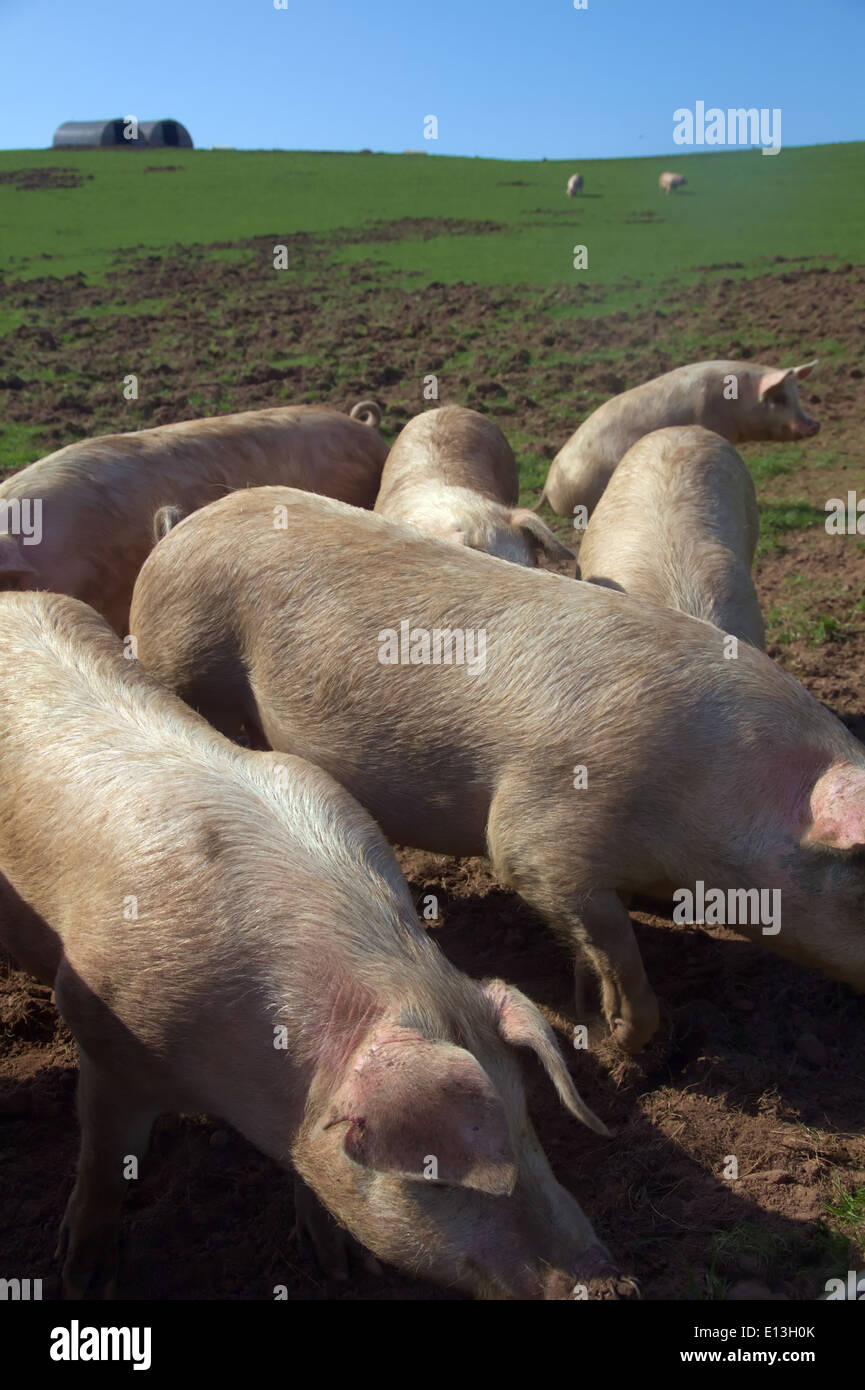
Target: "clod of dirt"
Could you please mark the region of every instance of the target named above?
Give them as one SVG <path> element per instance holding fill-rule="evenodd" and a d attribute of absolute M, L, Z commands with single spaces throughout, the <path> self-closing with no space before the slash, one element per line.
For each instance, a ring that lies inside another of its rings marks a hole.
<path fill-rule="evenodd" d="M 507 393 L 506 388 L 499 382 L 491 380 L 479 380 L 475 387 L 476 394 L 483 399 L 495 397 L 504 397 Z"/>

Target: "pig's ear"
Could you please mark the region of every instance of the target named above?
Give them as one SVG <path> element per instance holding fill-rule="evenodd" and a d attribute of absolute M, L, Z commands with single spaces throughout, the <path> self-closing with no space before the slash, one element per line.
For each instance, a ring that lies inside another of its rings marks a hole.
<path fill-rule="evenodd" d="M 811 824 L 804 838 L 804 843 L 844 850 L 865 847 L 865 768 L 843 761 L 832 766 L 818 779 L 811 792 L 810 803 Z"/>
<path fill-rule="evenodd" d="M 500 1036 L 511 1045 L 529 1047 L 534 1051 L 553 1083 L 562 1102 L 569 1111 L 597 1133 L 609 1137 L 609 1130 L 584 1102 L 577 1091 L 566 1067 L 553 1032 L 533 1002 L 515 988 L 500 980 L 491 980 L 484 985 L 484 991 L 496 1009 L 496 1023 Z"/>
<path fill-rule="evenodd" d="M 37 576 L 37 570 L 26 558 L 18 542 L 14 537 L 5 534 L 0 537 L 0 591 L 9 590 L 26 589 L 32 585 Z"/>
<path fill-rule="evenodd" d="M 531 509 L 520 509 L 513 510 L 510 520 L 511 527 L 521 532 L 535 551 L 541 550 L 553 560 L 575 560 L 575 554 L 559 540 L 548 526 Z"/>
<path fill-rule="evenodd" d="M 757 379 L 758 398 L 762 401 L 773 391 L 782 385 L 793 373 L 795 369 L 778 369 L 762 373 Z"/>
<path fill-rule="evenodd" d="M 324 1127 L 346 1124 L 342 1147 L 353 1161 L 375 1171 L 392 1173 L 420 1181 L 427 1179 L 472 1188 L 495 1195 L 508 1195 L 516 1184 L 517 1170 L 502 1102 L 491 1081 L 474 1056 L 462 1048 L 425 1039 L 407 1030 L 389 1030 L 387 1037 L 367 1048 L 353 1063 L 350 1077 L 336 1094 Z"/>
<path fill-rule="evenodd" d="M 809 376 L 818 364 L 819 359 L 815 359 L 808 363 L 796 366 L 790 370 L 797 380 L 803 379 Z"/>
<path fill-rule="evenodd" d="M 184 518 L 185 514 L 178 506 L 164 505 L 159 508 L 154 515 L 153 522 L 153 533 L 154 539 L 157 543 L 166 537 L 173 528 Z"/>

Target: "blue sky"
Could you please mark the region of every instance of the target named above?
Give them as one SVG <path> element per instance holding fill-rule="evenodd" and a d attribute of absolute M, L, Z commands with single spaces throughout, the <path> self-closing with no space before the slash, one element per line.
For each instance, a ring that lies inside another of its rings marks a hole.
<path fill-rule="evenodd" d="M 269 0 L 0 0 L 0 148 L 46 147 L 57 125 L 67 119 L 137 115 L 141 120 L 171 115 L 187 124 L 197 146 L 230 145 L 242 148 L 428 150 L 432 153 L 523 158 L 590 158 L 674 153 L 673 111 L 703 100 L 707 106 L 781 108 L 784 146 L 865 138 L 862 92 L 865 63 L 865 0 L 590 0 L 583 11 L 568 0 L 289 0 L 285 11 Z M 423 117 L 438 117 L 439 140 L 423 141 Z"/>

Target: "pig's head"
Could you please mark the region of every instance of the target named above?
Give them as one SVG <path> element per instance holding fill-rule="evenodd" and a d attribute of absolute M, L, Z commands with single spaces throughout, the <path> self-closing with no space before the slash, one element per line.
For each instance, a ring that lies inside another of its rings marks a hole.
<path fill-rule="evenodd" d="M 756 368 L 748 372 L 740 387 L 743 408 L 739 440 L 752 440 L 795 441 L 817 435 L 820 424 L 804 410 L 799 399 L 798 382 L 809 376 L 817 364 L 817 360 L 788 369 Z"/>
<path fill-rule="evenodd" d="M 38 574 L 35 567 L 30 563 L 17 538 L 7 533 L 0 533 L 0 590 L 25 590 L 37 587 Z"/>
<path fill-rule="evenodd" d="M 500 504 L 483 500 L 461 517 L 461 529 L 444 533 L 444 538 L 457 542 L 507 561 L 527 567 L 536 567 L 541 553 L 555 561 L 574 561 L 574 553 L 563 544 L 549 527 L 532 510 L 521 508 L 511 509 Z"/>
<path fill-rule="evenodd" d="M 495 980 L 479 991 L 470 1047 L 428 1033 L 441 1031 L 412 1024 L 410 1008 L 380 1020 L 348 1061 L 335 1086 L 320 1087 L 318 1078 L 292 1155 L 298 1170 L 339 1222 L 378 1257 L 414 1275 L 489 1298 L 569 1298 L 580 1283 L 592 1294 L 608 1292 L 616 1270 L 576 1202 L 556 1181 L 531 1126 L 514 1045 L 533 1048 L 569 1110 L 598 1132 L 608 1133 L 576 1093 L 552 1033 L 534 1005 L 517 991 Z"/>
<path fill-rule="evenodd" d="M 780 932 L 764 938 L 764 943 L 865 993 L 865 766 L 840 759 L 825 768 L 803 795 L 798 808 L 795 848 L 780 851 L 766 878 L 780 889 Z"/>

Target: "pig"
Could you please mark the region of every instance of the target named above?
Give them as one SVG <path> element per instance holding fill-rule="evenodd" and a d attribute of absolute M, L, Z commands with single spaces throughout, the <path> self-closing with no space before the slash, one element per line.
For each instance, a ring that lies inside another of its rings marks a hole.
<path fill-rule="evenodd" d="M 23 966 L 54 991 L 57 1007 L 79 1044 L 81 1148 L 77 1177 L 61 1226 L 59 1249 L 67 1297 L 111 1295 L 116 1281 L 118 1232 L 126 1155 L 143 1156 L 155 1116 L 164 1109 L 216 1113 L 277 1162 L 301 1175 L 299 1216 L 325 1258 L 337 1265 L 344 1252 L 324 1211 L 378 1256 L 413 1274 L 485 1297 L 569 1297 L 579 1282 L 590 1296 L 615 1297 L 615 1268 L 578 1204 L 554 1178 L 528 1118 L 517 1049 L 533 1050 L 568 1110 L 601 1135 L 608 1131 L 577 1093 L 550 1028 L 529 999 L 500 980 L 477 983 L 453 967 L 422 929 L 396 859 L 369 815 L 328 774 L 302 759 L 236 748 L 147 675 L 95 611 L 75 599 L 37 592 L 0 594 L 0 941 Z"/>
<path fill-rule="evenodd" d="M 38 461 L 0 484 L 0 589 L 48 589 L 82 599 L 98 610 L 122 636 L 126 633 L 133 580 L 153 544 L 154 516 L 163 504 L 188 512 L 232 490 L 262 483 L 285 483 L 335 495 L 350 504 L 372 508 L 388 447 L 375 429 L 381 414 L 375 402 L 362 401 L 353 408 L 356 419 L 316 406 L 287 406 L 187 421 L 139 431 L 78 441 Z"/>
<path fill-rule="evenodd" d="M 495 874 L 549 922 L 593 968 L 601 984 L 603 1012 L 613 1036 L 625 1051 L 638 1051 L 658 1027 L 658 1002 L 646 976 L 623 897 L 704 883 L 720 890 L 780 890 L 784 901 L 781 931 L 747 923 L 738 928 L 761 944 L 862 989 L 865 985 L 865 749 L 826 708 L 758 649 L 742 642 L 729 660 L 729 639 L 711 623 L 567 576 L 523 568 L 413 531 L 376 515 L 291 489 L 262 488 L 225 498 L 180 522 L 149 556 L 136 584 L 130 621 L 144 666 L 231 737 L 246 732 L 254 746 L 306 757 L 332 774 L 368 808 L 390 840 L 446 855 L 488 855 Z"/>
<path fill-rule="evenodd" d="M 679 187 L 687 184 L 687 180 L 683 175 L 673 172 L 665 171 L 660 175 L 659 182 L 660 191 L 664 192 L 668 195 Z"/>
<path fill-rule="evenodd" d="M 591 518 L 580 546 L 579 565 L 581 579 L 615 588 L 715 624 L 724 631 L 764 649 L 766 632 L 750 570 L 760 527 L 755 490 L 749 471 L 734 447 L 719 436 L 697 425 L 656 430 L 635 443 L 623 457 Z"/>
<path fill-rule="evenodd" d="M 539 551 L 558 561 L 574 560 L 574 556 L 532 510 L 515 507 L 520 489 L 516 461 L 507 440 L 493 422 L 475 411 L 453 405 L 440 407 L 416 416 L 403 429 L 387 457 L 374 510 L 385 517 L 408 524 L 423 532 L 472 547 L 525 566 L 536 566 Z"/>
<path fill-rule="evenodd" d="M 566 189 L 568 197 L 574 197 L 583 189 L 584 183 L 581 173 L 575 173 L 570 176 L 567 183 Z"/>
<path fill-rule="evenodd" d="M 677 425 L 702 425 L 735 444 L 770 440 L 788 442 L 811 437 L 819 431 L 819 423 L 801 408 L 796 382 L 810 376 L 817 360 L 785 370 L 750 362 L 719 360 L 691 364 L 674 370 L 608 400 L 585 420 L 553 459 L 542 497 L 557 514 L 571 516 L 579 506 L 590 516 L 620 459 L 638 439 L 654 430 Z"/>

